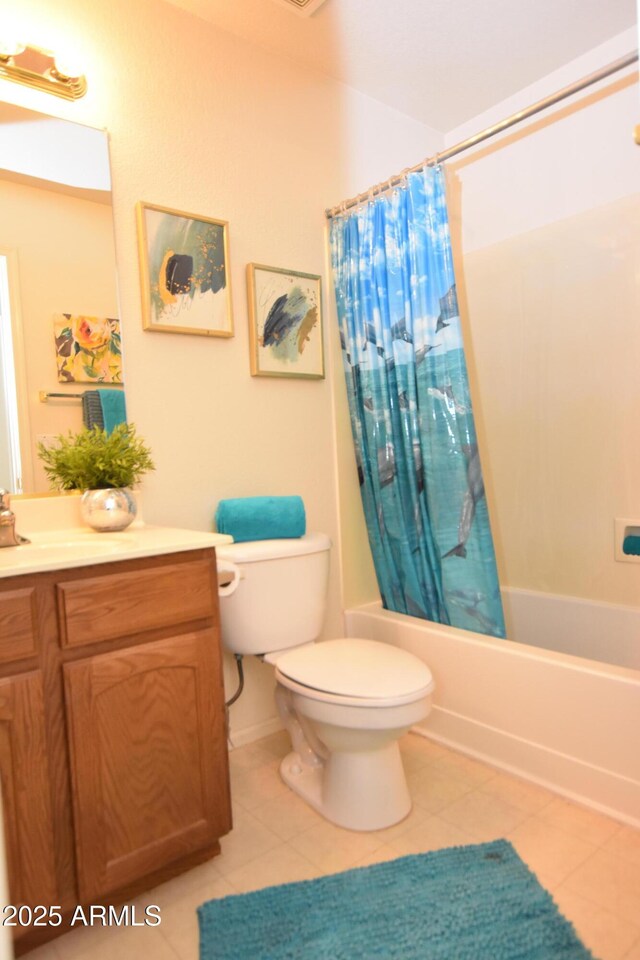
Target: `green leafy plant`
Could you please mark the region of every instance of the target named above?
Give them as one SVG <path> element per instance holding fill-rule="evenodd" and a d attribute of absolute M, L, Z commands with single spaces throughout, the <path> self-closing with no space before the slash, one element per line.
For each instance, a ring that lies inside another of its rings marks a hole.
<path fill-rule="evenodd" d="M 82 490 L 130 487 L 137 483 L 143 474 L 155 468 L 150 451 L 142 439 L 136 436 L 135 425 L 124 423 L 116 426 L 110 434 L 98 427 L 83 430 L 75 435 L 71 432 L 57 436 L 54 445 L 48 446 L 38 442 L 38 455 L 43 463 L 46 474 L 54 489 L 67 490 L 78 489 Z"/>

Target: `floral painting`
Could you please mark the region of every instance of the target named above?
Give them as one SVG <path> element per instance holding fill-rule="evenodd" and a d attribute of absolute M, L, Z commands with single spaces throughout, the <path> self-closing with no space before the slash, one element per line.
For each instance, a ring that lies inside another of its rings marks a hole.
<path fill-rule="evenodd" d="M 321 304 L 321 280 L 319 276 L 249 263 L 247 273 L 250 311 L 251 373 L 255 376 L 284 376 L 310 378 L 324 378 L 324 367 Z"/>
<path fill-rule="evenodd" d="M 145 329 L 225 337 L 234 335 L 228 260 L 228 224 L 224 221 L 197 216 L 139 202 L 137 206 L 140 261 L 143 292 L 143 324 Z"/>
<path fill-rule="evenodd" d="M 56 354 L 59 382 L 122 383 L 122 365 L 120 323 L 118 319 L 93 317 L 84 315 L 58 314 L 54 316 L 54 330 Z"/>

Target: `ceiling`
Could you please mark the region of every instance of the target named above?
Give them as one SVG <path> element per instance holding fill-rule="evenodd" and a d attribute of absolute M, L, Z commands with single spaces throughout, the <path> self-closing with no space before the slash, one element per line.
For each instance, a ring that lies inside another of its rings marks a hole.
<path fill-rule="evenodd" d="M 322 72 L 444 133 L 636 23 L 636 0 L 328 0 L 309 18 L 272 0 L 168 0 L 174 4 L 268 50 Z"/>

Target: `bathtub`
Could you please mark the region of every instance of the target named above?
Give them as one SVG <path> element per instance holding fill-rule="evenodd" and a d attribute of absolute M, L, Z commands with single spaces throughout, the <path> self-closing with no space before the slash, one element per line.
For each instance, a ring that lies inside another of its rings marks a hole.
<path fill-rule="evenodd" d="M 558 792 L 636 827 L 640 826 L 640 671 L 637 667 L 640 638 L 633 643 L 632 609 L 572 600 L 524 591 L 504 591 L 508 632 L 524 631 L 530 642 L 533 626 L 551 649 L 517 640 L 501 640 L 387 611 L 377 602 L 344 611 L 348 636 L 380 640 L 410 651 L 428 663 L 436 682 L 431 714 L 416 731 Z M 622 622 L 628 624 L 620 645 L 623 665 L 599 662 L 598 653 L 611 659 L 616 627 Z M 581 630 L 589 626 L 588 658 L 575 656 Z M 558 651 L 563 636 L 570 652 Z M 607 607 L 612 627 L 603 626 Z M 640 626 L 640 611 L 636 611 L 636 625 Z M 595 621 L 599 630 L 590 630 Z"/>
<path fill-rule="evenodd" d="M 508 637 L 516 642 L 640 671 L 640 608 L 619 605 L 514 588 L 507 588 L 502 591 Z"/>

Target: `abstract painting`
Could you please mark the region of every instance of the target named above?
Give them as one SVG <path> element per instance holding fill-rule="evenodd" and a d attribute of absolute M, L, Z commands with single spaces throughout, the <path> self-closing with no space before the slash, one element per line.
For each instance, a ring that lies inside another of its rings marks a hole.
<path fill-rule="evenodd" d="M 224 221 L 189 214 L 140 202 L 136 204 L 143 301 L 143 329 L 221 337 L 233 337 L 233 321 L 229 269 L 228 224 Z"/>
<path fill-rule="evenodd" d="M 247 272 L 250 318 L 251 374 L 256 376 L 324 378 L 323 340 L 321 308 L 321 277 L 314 275 L 256 264 L 248 264 Z"/>
<path fill-rule="evenodd" d="M 120 323 L 118 319 L 93 317 L 84 315 L 56 314 L 54 318 L 54 334 L 59 382 L 122 383 L 122 365 Z"/>

